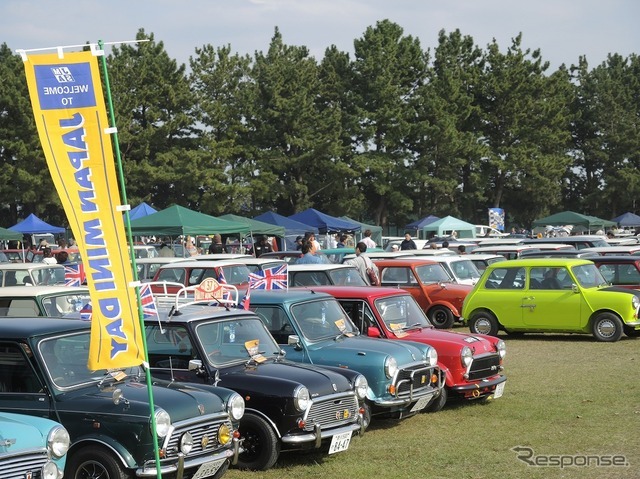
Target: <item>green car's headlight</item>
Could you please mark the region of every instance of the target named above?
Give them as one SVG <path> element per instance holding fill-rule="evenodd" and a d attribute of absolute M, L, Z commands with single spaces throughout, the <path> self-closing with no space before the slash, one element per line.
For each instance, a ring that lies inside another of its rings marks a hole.
<path fill-rule="evenodd" d="M 635 310 L 636 309 L 640 306 L 640 300 L 637 296 L 633 295 L 632 298 L 632 306 Z"/>

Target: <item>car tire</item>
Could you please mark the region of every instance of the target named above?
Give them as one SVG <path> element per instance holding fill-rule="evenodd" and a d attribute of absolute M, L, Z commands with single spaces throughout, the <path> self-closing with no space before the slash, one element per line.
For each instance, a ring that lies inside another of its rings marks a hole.
<path fill-rule="evenodd" d="M 236 467 L 240 469 L 255 470 L 266 470 L 272 467 L 276 462 L 278 458 L 280 449 L 280 444 L 275 433 L 267 421 L 256 415 L 250 413 L 244 415 L 240 422 L 239 430 L 241 438 L 243 438 L 242 446 L 244 450 L 239 456 Z"/>
<path fill-rule="evenodd" d="M 483 311 L 473 314 L 469 322 L 469 328 L 472 334 L 484 334 L 492 336 L 498 336 L 499 325 L 496 316 L 487 311 Z"/>
<path fill-rule="evenodd" d="M 609 312 L 605 312 L 597 315 L 592 321 L 591 327 L 592 329 L 592 333 L 596 340 L 602 342 L 616 342 L 621 338 L 623 330 L 623 326 L 622 322 L 618 316 Z"/>
<path fill-rule="evenodd" d="M 440 305 L 436 305 L 429 309 L 428 314 L 428 318 L 437 329 L 449 329 L 453 327 L 454 321 L 454 316 L 451 310 L 444 306 Z"/>
<path fill-rule="evenodd" d="M 637 330 L 632 327 L 628 326 L 623 326 L 623 330 L 626 336 L 632 338 L 640 337 L 640 330 Z"/>
<path fill-rule="evenodd" d="M 443 387 L 440 392 L 440 394 L 431 401 L 423 411 L 423 412 L 432 413 L 440 411 L 445 405 L 448 398 L 448 392 L 446 387 Z"/>
<path fill-rule="evenodd" d="M 372 414 L 371 409 L 371 405 L 365 400 L 363 404 L 363 411 L 364 409 L 363 417 L 363 421 L 365 431 L 370 425 L 371 423 Z"/>
<path fill-rule="evenodd" d="M 98 477 L 102 479 L 132 479 L 133 475 L 128 472 L 120 461 L 107 449 L 99 446 L 92 445 L 92 446 L 82 448 L 75 452 L 68 458 L 65 469 L 64 477 L 72 479 L 88 479 Z"/>

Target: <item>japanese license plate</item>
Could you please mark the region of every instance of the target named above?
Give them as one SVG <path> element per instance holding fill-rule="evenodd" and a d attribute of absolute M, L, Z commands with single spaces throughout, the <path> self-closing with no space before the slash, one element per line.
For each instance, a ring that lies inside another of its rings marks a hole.
<path fill-rule="evenodd" d="M 333 436 L 332 439 L 328 454 L 331 454 L 343 451 L 348 449 L 351 440 L 352 432 L 351 431 L 339 434 Z"/>
<path fill-rule="evenodd" d="M 224 463 L 228 459 L 219 459 L 219 460 L 208 462 L 201 465 L 197 471 L 192 477 L 192 479 L 200 479 L 209 477 L 213 476 Z"/>
<path fill-rule="evenodd" d="M 421 410 L 425 408 L 428 404 L 432 398 L 432 396 L 424 396 L 426 397 L 421 397 L 414 405 L 411 409 L 410 412 L 416 412 Z"/>
<path fill-rule="evenodd" d="M 498 399 L 499 398 L 503 395 L 505 384 L 505 382 L 502 382 L 496 386 L 493 396 L 494 399 Z"/>

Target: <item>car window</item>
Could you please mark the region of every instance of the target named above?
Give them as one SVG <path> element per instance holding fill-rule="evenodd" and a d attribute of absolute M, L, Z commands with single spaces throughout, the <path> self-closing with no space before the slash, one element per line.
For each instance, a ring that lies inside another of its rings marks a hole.
<path fill-rule="evenodd" d="M 451 282 L 451 278 L 441 264 L 429 264 L 416 267 L 416 273 L 423 284 L 431 284 L 441 282 Z"/>
<path fill-rule="evenodd" d="M 14 344 L 0 344 L 0 393 L 36 393 L 41 392 L 43 387 L 35 372 L 20 347 Z"/>
<path fill-rule="evenodd" d="M 296 334 L 288 317 L 279 307 L 272 307 L 263 306 L 250 309 L 255 312 L 274 338 L 278 344 L 287 344 L 289 335 Z"/>
<path fill-rule="evenodd" d="M 368 285 L 359 273 L 357 269 L 353 268 L 346 268 L 342 269 L 334 270 L 329 271 L 329 275 L 331 279 L 331 283 L 335 285 L 365 286 Z"/>
<path fill-rule="evenodd" d="M 381 275 L 381 281 L 382 285 L 408 285 L 411 283 L 416 284 L 416 281 L 410 268 L 406 267 L 387 267 L 382 270 Z"/>
<path fill-rule="evenodd" d="M 521 267 L 519 268 L 496 268 L 490 272 L 485 283 L 485 288 L 510 289 L 523 289 L 525 284 L 525 269 Z"/>
<path fill-rule="evenodd" d="M 300 271 L 298 272 L 293 272 L 292 276 L 292 280 L 293 286 L 303 286 L 326 285 L 331 285 L 330 279 L 324 271 L 318 272 L 314 272 Z"/>
<path fill-rule="evenodd" d="M 578 282 L 582 287 L 587 288 L 594 287 L 598 286 L 602 284 L 606 284 L 606 281 L 594 263 L 589 264 L 575 266 L 571 269 Z"/>
<path fill-rule="evenodd" d="M 186 274 L 184 268 L 164 268 L 166 269 L 161 269 L 158 275 L 157 281 L 177 282 L 178 283 L 185 284 L 185 276 Z"/>
<path fill-rule="evenodd" d="M 352 333 L 358 330 L 335 299 L 330 300 L 314 301 L 297 304 L 291 308 L 292 313 L 304 336 L 311 341 L 335 337 L 343 333 Z"/>
<path fill-rule="evenodd" d="M 8 298 L 0 300 L 0 316 L 11 317 L 19 317 L 40 316 L 38 306 L 34 298 Z"/>

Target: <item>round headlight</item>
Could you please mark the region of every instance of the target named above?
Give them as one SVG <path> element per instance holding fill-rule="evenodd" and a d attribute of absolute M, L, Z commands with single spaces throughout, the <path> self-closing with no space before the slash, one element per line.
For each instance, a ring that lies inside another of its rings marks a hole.
<path fill-rule="evenodd" d="M 387 356 L 385 360 L 384 366 L 384 370 L 387 377 L 391 379 L 391 378 L 395 377 L 396 374 L 398 370 L 397 362 L 395 358 L 391 356 Z"/>
<path fill-rule="evenodd" d="M 42 479 L 59 479 L 61 472 L 58 468 L 56 464 L 50 461 L 47 461 L 42 468 Z"/>
<path fill-rule="evenodd" d="M 307 388 L 303 386 L 298 386 L 294 392 L 294 404 L 296 408 L 300 411 L 305 411 L 309 406 L 310 401 L 310 397 L 309 392 Z"/>
<path fill-rule="evenodd" d="M 185 432 L 180 438 L 180 442 L 179 446 L 180 450 L 184 455 L 188 455 L 191 451 L 193 448 L 194 443 L 193 442 L 193 438 L 190 432 Z"/>
<path fill-rule="evenodd" d="M 640 300 L 637 296 L 633 295 L 632 298 L 632 306 L 635 310 L 636 309 L 640 306 Z"/>
<path fill-rule="evenodd" d="M 168 435 L 170 431 L 171 426 L 171 422 L 170 415 L 163 409 L 159 409 L 155 411 L 156 433 L 159 437 L 164 437 Z"/>
<path fill-rule="evenodd" d="M 52 456 L 57 459 L 60 458 L 66 454 L 70 445 L 70 437 L 67 430 L 62 426 L 57 426 L 52 428 L 47 437 L 47 444 Z"/>
<path fill-rule="evenodd" d="M 427 353 L 427 361 L 430 367 L 434 367 L 437 366 L 438 359 L 438 355 L 436 350 L 434 349 L 436 348 L 430 347 Z"/>
<path fill-rule="evenodd" d="M 238 421 L 243 417 L 245 409 L 245 403 L 243 398 L 238 394 L 232 394 L 227 401 L 227 410 L 229 414 L 233 420 Z"/>
<path fill-rule="evenodd" d="M 366 378 L 362 375 L 357 375 L 355 382 L 355 393 L 359 399 L 363 399 L 366 397 L 368 389 L 368 383 Z"/>
<path fill-rule="evenodd" d="M 233 437 L 233 431 L 230 424 L 224 423 L 219 427 L 218 432 L 218 440 L 219 444 L 223 445 L 227 445 L 232 441 Z"/>
<path fill-rule="evenodd" d="M 471 365 L 473 358 L 473 353 L 471 349 L 467 346 L 464 346 L 461 351 L 460 355 L 461 361 L 463 367 L 467 368 Z"/>
<path fill-rule="evenodd" d="M 504 341 L 503 340 L 499 340 L 496 344 L 496 349 L 499 354 L 501 359 L 505 357 L 506 353 L 506 345 Z"/>

